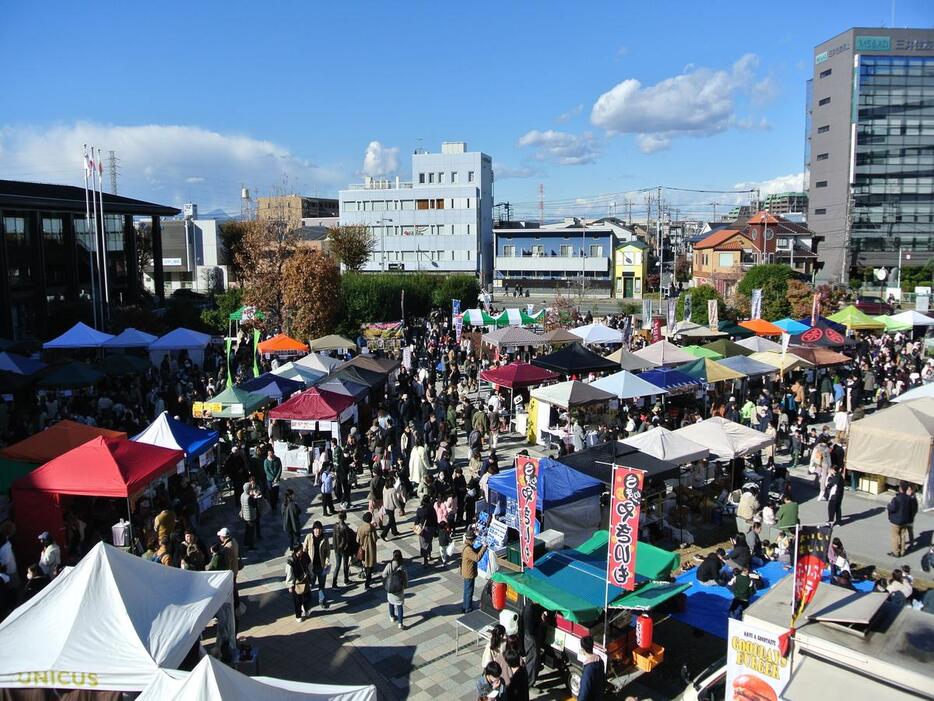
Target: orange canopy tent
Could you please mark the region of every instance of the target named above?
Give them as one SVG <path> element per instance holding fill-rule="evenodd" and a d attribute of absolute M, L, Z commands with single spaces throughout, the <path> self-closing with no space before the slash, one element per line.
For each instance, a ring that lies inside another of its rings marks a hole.
<path fill-rule="evenodd" d="M 303 343 L 284 334 L 280 333 L 265 341 L 258 343 L 258 351 L 263 354 L 290 354 L 307 353 L 309 349 L 308 345 Z"/>
<path fill-rule="evenodd" d="M 759 336 L 776 336 L 785 333 L 782 328 L 772 323 L 762 319 L 753 319 L 745 321 L 739 322 L 739 326 L 751 331 Z"/>
<path fill-rule="evenodd" d="M 0 450 L 0 457 L 34 463 L 43 464 L 97 437 L 114 438 L 127 438 L 127 433 L 87 425 L 68 420 L 63 420 L 46 429 L 10 446 Z"/>

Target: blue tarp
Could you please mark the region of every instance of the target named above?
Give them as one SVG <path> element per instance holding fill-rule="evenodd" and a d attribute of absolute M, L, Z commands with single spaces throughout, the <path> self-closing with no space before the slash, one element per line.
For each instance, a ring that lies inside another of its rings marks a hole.
<path fill-rule="evenodd" d="M 170 416 L 167 412 L 163 411 L 150 426 L 131 440 L 139 442 L 162 447 L 181 450 L 190 458 L 198 456 L 210 449 L 219 439 L 218 432 L 188 425 Z"/>
<path fill-rule="evenodd" d="M 297 380 L 290 379 L 269 373 L 265 373 L 257 377 L 250 379 L 239 384 L 238 387 L 249 392 L 254 393 L 273 398 L 280 399 L 288 397 L 295 393 L 304 389 L 304 383 Z"/>
<path fill-rule="evenodd" d="M 60 349 L 93 348 L 101 347 L 103 343 L 113 338 L 113 335 L 101 332 L 94 329 L 79 321 L 70 329 L 58 337 L 50 341 L 43 344 L 43 349 Z"/>
<path fill-rule="evenodd" d="M 109 348 L 146 348 L 157 340 L 157 336 L 129 327 L 113 338 L 104 343 L 102 347 Z"/>
<path fill-rule="evenodd" d="M 723 639 L 727 638 L 729 616 L 728 611 L 733 598 L 732 592 L 725 586 L 710 586 L 699 584 L 696 579 L 697 566 L 677 577 L 677 583 L 692 585 L 684 594 L 688 597 L 684 611 L 672 614 L 674 619 Z M 752 598 L 751 603 L 764 595 L 769 589 L 792 572 L 780 562 L 770 562 L 754 571 L 760 575 L 767 586 L 756 593 Z M 872 591 L 873 582 L 853 582 L 857 591 Z M 824 581 L 829 581 L 826 573 Z"/>
<path fill-rule="evenodd" d="M 654 385 L 667 390 L 670 392 L 674 390 L 689 390 L 690 388 L 699 387 L 702 383 L 691 376 L 672 368 L 661 367 L 656 369 L 644 371 L 638 375 L 640 378 Z"/>
<path fill-rule="evenodd" d="M 581 499 L 588 496 L 601 494 L 604 490 L 604 483 L 594 479 L 563 464 L 549 458 L 542 458 L 539 463 L 538 510 L 545 510 Z M 513 500 L 517 499 L 515 468 L 504 471 L 490 478 L 488 484 L 489 489 Z"/>

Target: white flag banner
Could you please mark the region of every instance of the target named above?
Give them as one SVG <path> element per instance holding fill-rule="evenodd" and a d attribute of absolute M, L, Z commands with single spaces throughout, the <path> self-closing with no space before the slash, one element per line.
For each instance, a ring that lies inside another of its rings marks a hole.
<path fill-rule="evenodd" d="M 668 300 L 667 319 L 668 333 L 670 334 L 675 324 L 676 316 L 676 300 Z"/>
<path fill-rule="evenodd" d="M 751 310 L 750 319 L 761 319 L 762 288 L 752 290 L 751 299 Z"/>
<path fill-rule="evenodd" d="M 719 323 L 718 312 L 718 303 L 716 299 L 707 300 L 708 325 L 710 329 L 715 331 L 718 330 Z"/>
<path fill-rule="evenodd" d="M 652 303 L 650 299 L 643 299 L 642 322 L 642 329 L 651 329 L 652 309 Z"/>

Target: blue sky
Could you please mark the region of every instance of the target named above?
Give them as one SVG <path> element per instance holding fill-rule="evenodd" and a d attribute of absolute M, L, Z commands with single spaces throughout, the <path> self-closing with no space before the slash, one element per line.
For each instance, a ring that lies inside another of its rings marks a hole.
<path fill-rule="evenodd" d="M 612 201 L 622 213 L 627 197 L 644 208 L 638 189 L 658 185 L 729 190 L 750 182 L 774 191 L 800 187 L 803 155 L 804 89 L 815 45 L 852 26 L 889 25 L 892 5 L 886 1 L 747 3 L 650 2 L 474 3 L 295 2 L 21 3 L 6 5 L 0 25 L 0 63 L 5 97 L 0 115 L 0 177 L 75 183 L 81 176 L 81 143 L 115 150 L 120 164 L 120 193 L 173 204 L 195 200 L 204 211 L 218 207 L 237 212 L 241 183 L 260 195 L 276 191 L 330 194 L 368 174 L 409 176 L 409 154 L 418 146 L 436 151 L 444 140 L 463 140 L 494 157 L 497 201 L 513 201 L 517 215 L 534 215 L 540 184 L 544 184 L 547 215 L 608 213 Z M 899 0 L 896 26 L 932 26 L 934 15 L 932 0 Z M 686 210 L 737 201 L 743 195 L 668 194 Z"/>

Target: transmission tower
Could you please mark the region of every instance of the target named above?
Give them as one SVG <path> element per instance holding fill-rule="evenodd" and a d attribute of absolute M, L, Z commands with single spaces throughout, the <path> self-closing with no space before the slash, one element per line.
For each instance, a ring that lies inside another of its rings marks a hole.
<path fill-rule="evenodd" d="M 116 195 L 117 193 L 118 179 L 118 160 L 113 149 L 109 153 L 109 164 L 110 186 L 111 194 Z"/>

